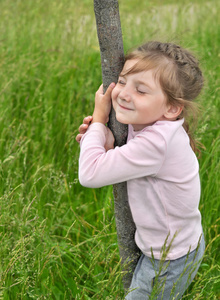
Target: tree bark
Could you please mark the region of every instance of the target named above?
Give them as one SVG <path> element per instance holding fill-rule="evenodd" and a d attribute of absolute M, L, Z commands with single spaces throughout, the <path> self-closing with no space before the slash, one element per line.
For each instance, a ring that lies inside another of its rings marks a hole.
<path fill-rule="evenodd" d="M 102 74 L 102 78 L 105 91 L 111 82 L 117 82 L 120 73 L 123 67 L 124 59 L 124 54 L 120 19 L 118 1 L 116 0 L 94 0 L 94 8 L 96 20 L 98 37 L 99 41 L 101 57 Z M 135 243 L 134 239 L 135 227 L 128 202 L 126 182 L 113 185 L 115 213 L 118 241 L 123 273 L 123 282 L 125 290 L 129 288 L 134 269 L 140 256 L 140 252 Z M 110 116 L 108 125 L 112 132 L 115 138 L 115 146 L 121 146 L 126 143 L 127 135 L 127 126 L 118 122 L 115 117 L 115 111 L 112 109 Z"/>

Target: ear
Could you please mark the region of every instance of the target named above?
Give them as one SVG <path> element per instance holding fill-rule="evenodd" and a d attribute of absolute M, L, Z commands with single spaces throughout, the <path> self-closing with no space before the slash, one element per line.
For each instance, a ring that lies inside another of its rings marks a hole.
<path fill-rule="evenodd" d="M 183 106 L 179 106 L 169 105 L 167 108 L 167 110 L 164 115 L 165 118 L 169 120 L 176 120 L 177 118 L 181 113 L 183 109 Z"/>

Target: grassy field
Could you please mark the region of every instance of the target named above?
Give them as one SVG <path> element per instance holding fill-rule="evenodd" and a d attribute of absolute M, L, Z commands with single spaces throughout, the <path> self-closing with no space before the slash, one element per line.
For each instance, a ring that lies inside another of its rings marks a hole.
<path fill-rule="evenodd" d="M 114 206 L 111 186 L 100 189 L 88 189 L 81 187 L 78 181 L 77 169 L 79 148 L 75 140 L 77 129 L 84 116 L 92 113 L 94 94 L 101 81 L 100 57 L 96 31 L 92 0 L 34 0 L 0 0 L 0 182 L 0 299 L 8 300 L 21 299 L 74 299 L 78 300 L 97 299 L 123 299 L 123 290 L 114 216 Z M 220 107 L 220 4 L 219 0 L 207 1 L 170 1 L 120 0 L 120 11 L 125 50 L 150 39 L 159 39 L 177 42 L 193 51 L 199 57 L 206 80 L 205 87 L 202 94 L 198 100 L 201 105 L 200 120 L 196 135 L 205 146 L 200 161 L 200 170 L 202 186 L 202 194 L 200 207 L 206 242 L 206 251 L 204 259 L 195 280 L 182 299 L 220 299 L 219 253 L 220 193 L 220 127 L 219 123 Z"/>

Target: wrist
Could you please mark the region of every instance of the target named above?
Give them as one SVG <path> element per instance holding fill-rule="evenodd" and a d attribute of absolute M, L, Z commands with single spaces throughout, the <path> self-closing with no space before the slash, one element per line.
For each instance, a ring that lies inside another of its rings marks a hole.
<path fill-rule="evenodd" d="M 104 125 L 108 122 L 108 118 L 107 118 L 101 114 L 99 114 L 95 112 L 94 111 L 92 118 L 93 116 L 92 123 L 97 122 L 104 124 Z"/>

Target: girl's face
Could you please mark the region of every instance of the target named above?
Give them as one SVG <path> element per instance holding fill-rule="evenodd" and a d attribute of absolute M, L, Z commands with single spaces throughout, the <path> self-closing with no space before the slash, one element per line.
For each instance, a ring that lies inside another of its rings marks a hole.
<path fill-rule="evenodd" d="M 124 74 L 137 63 L 137 60 L 128 60 L 125 64 L 123 69 L 119 77 L 118 82 L 115 87 L 112 93 L 112 97 L 113 107 L 116 113 L 116 119 L 120 122 L 124 124 L 131 124 L 136 132 L 137 131 L 141 130 L 145 127 L 151 125 L 155 122 L 159 120 L 166 120 L 166 117 L 164 116 L 169 109 L 166 100 L 165 96 L 161 88 L 159 83 L 154 78 L 152 70 L 145 71 L 138 73 L 123 75 Z"/>

